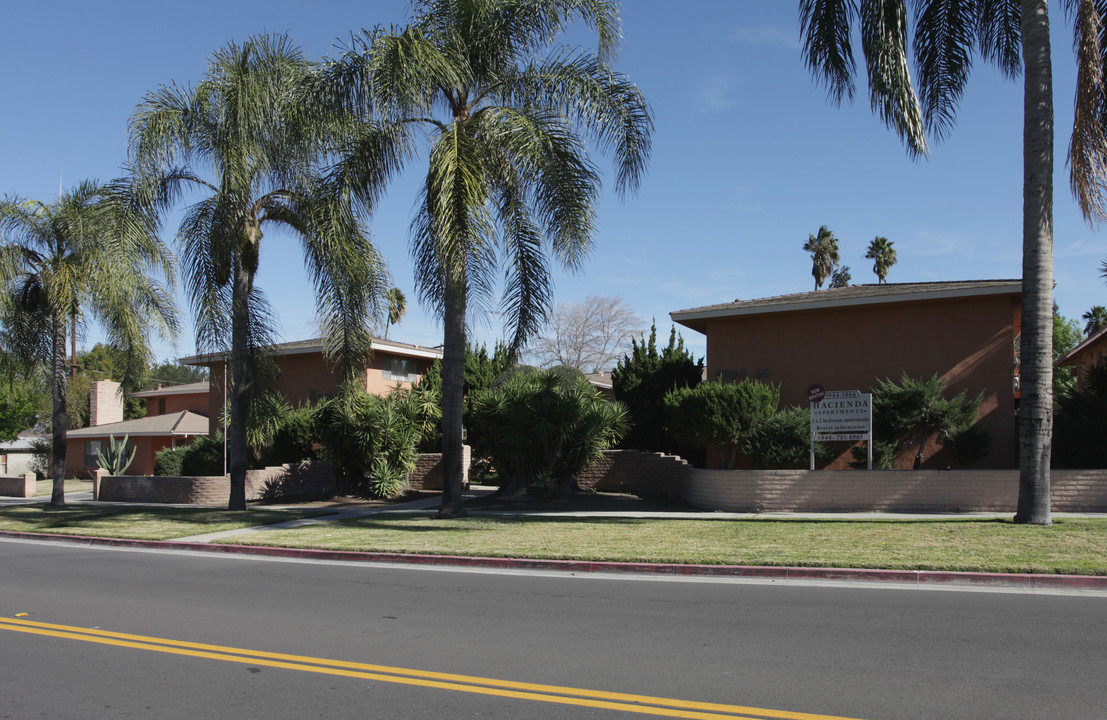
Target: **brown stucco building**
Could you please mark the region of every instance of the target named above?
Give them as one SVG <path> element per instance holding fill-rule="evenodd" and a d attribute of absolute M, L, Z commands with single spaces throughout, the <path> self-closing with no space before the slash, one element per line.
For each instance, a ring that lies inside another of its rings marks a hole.
<path fill-rule="evenodd" d="M 966 390 L 971 395 L 984 392 L 978 423 L 992 435 L 991 451 L 978 467 L 1013 468 L 1017 461 L 1017 421 L 1018 375 L 1017 342 L 1020 325 L 1021 280 L 1014 280 L 859 285 L 701 307 L 671 313 L 672 320 L 707 337 L 707 378 L 728 381 L 750 378 L 780 385 L 782 405 L 808 406 L 807 388 L 818 383 L 828 390 L 869 390 L 881 379 L 897 380 L 903 375 L 928 378 L 935 374 L 947 382 L 946 395 Z M 944 467 L 953 461 L 931 442 L 923 467 Z M 849 459 L 848 447 L 830 467 L 846 467 Z M 900 467 L 909 467 L 914 451 L 904 451 Z"/>
<path fill-rule="evenodd" d="M 219 424 L 208 419 L 220 417 L 224 403 L 224 379 L 225 357 L 222 353 L 181 358 L 181 363 L 209 367 L 210 381 L 154 389 L 130 394 L 147 401 L 147 417 L 123 422 L 122 399 L 118 383 L 103 381 L 93 384 L 91 426 L 67 432 L 67 476 L 90 475 L 97 467 L 97 451 L 106 450 L 112 436 L 119 442 L 126 436 L 135 450 L 135 458 L 127 473 L 135 475 L 153 474 L 155 455 L 160 450 L 192 442 L 198 435 L 215 435 Z M 324 357 L 322 339 L 276 344 L 272 349 L 281 375 L 282 391 L 291 404 L 312 402 L 333 394 L 339 383 Z M 440 349 L 375 339 L 371 343 L 373 355 L 365 370 L 366 392 L 383 395 L 397 387 L 409 387 L 419 380 L 433 362 L 443 356 Z"/>
<path fill-rule="evenodd" d="M 339 381 L 323 354 L 323 341 L 319 338 L 274 345 L 271 350 L 280 373 L 281 391 L 292 405 L 316 401 L 334 394 L 338 388 Z M 378 339 L 372 339 L 372 356 L 366 367 L 364 377 L 366 392 L 383 395 L 398 387 L 409 388 L 418 381 L 436 359 L 441 359 L 443 350 Z M 181 358 L 180 363 L 208 367 L 211 388 L 206 415 L 216 419 L 221 414 L 224 403 L 224 381 L 227 355 L 220 353 Z"/>
<path fill-rule="evenodd" d="M 1090 336 L 1065 355 L 1058 363 L 1058 367 L 1072 367 L 1075 375 L 1078 389 L 1083 390 L 1087 384 L 1087 375 L 1091 369 L 1104 360 L 1107 355 L 1107 327 Z"/>

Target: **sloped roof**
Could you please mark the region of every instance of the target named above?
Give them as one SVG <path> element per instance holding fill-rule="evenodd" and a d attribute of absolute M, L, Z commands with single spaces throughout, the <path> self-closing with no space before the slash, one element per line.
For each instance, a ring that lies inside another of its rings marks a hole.
<path fill-rule="evenodd" d="M 409 357 L 416 357 L 430 359 L 440 359 L 443 355 L 442 347 L 426 347 L 376 338 L 371 340 L 371 348 L 374 353 L 378 352 Z M 271 345 L 271 352 L 276 355 L 286 355 L 322 353 L 324 346 L 322 338 L 304 340 Z M 208 365 L 225 361 L 228 352 L 202 354 L 181 358 L 179 362 L 188 365 Z"/>
<path fill-rule="evenodd" d="M 209 422 L 207 417 L 188 411 L 182 411 L 177 413 L 173 413 L 71 430 L 67 432 L 67 438 L 90 438 L 129 435 L 133 437 L 144 436 L 187 436 L 208 434 Z"/>
<path fill-rule="evenodd" d="M 702 332 L 706 320 L 718 318 L 877 304 L 926 301 L 1001 294 L 1016 295 L 1021 293 L 1021 279 L 956 281 L 943 282 L 866 284 L 747 300 L 676 311 L 669 314 L 673 321 Z"/>
<path fill-rule="evenodd" d="M 134 398 L 149 398 L 187 394 L 205 394 L 209 393 L 209 381 L 201 381 L 199 382 L 168 386 L 159 388 L 131 393 L 127 396 Z"/>
<path fill-rule="evenodd" d="M 1077 364 L 1078 356 L 1089 350 L 1093 347 L 1101 344 L 1107 341 L 1107 328 L 1103 328 L 1089 337 L 1079 344 L 1059 360 L 1057 364 L 1061 366 L 1073 365 Z"/>

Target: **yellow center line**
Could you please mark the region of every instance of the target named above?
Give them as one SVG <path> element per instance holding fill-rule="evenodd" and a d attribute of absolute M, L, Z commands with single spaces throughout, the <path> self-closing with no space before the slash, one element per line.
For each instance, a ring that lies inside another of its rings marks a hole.
<path fill-rule="evenodd" d="M 535 684 L 479 677 L 251 650 L 17 619 L 0 618 L 0 629 L 59 638 L 208 659 L 287 669 L 487 695 L 697 720 L 721 720 L 725 718 L 768 718 L 784 720 L 851 720 L 850 718 L 682 700 L 559 686 Z"/>

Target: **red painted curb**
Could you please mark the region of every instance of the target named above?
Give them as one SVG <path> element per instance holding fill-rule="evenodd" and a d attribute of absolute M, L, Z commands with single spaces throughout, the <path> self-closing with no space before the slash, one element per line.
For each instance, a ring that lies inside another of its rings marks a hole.
<path fill-rule="evenodd" d="M 167 549 L 294 559 L 407 564 L 447 567 L 477 567 L 501 569 L 554 571 L 584 574 L 598 573 L 657 574 L 679 576 L 890 583 L 904 585 L 944 585 L 1005 588 L 1091 590 L 1107 591 L 1107 576 L 1059 575 L 908 570 L 684 564 L 483 557 L 303 549 L 187 542 L 157 541 L 6 531 L 0 531 L 0 537 L 60 542 L 97 546 Z"/>

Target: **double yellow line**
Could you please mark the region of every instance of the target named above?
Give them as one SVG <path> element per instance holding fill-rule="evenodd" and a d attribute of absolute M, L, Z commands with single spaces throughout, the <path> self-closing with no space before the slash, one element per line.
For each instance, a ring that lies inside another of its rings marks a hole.
<path fill-rule="evenodd" d="M 819 715 L 592 690 L 526 683 L 428 671 L 251 650 L 32 621 L 15 618 L 0 618 L 0 629 L 79 641 L 208 659 L 439 689 L 577 706 L 625 711 L 650 715 L 701 720 L 716 720 L 739 718 L 798 720 L 851 720 L 835 716 Z"/>

